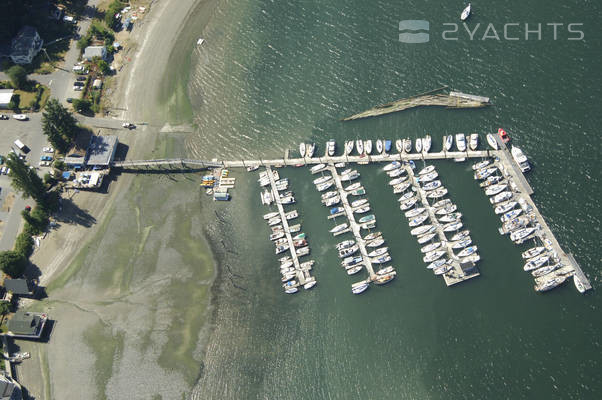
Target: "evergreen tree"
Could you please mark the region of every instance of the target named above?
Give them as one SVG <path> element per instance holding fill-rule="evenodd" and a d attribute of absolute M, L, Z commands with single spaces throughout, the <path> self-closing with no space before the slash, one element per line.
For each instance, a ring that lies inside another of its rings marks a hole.
<path fill-rule="evenodd" d="M 64 107 L 55 99 L 50 99 L 47 103 L 42 117 L 43 131 L 47 136 L 52 145 L 61 152 L 66 153 L 77 134 L 77 121 L 68 110 Z"/>
<path fill-rule="evenodd" d="M 39 204 L 44 204 L 45 192 L 45 187 L 42 180 L 36 173 L 35 169 L 31 168 L 14 153 L 10 153 L 6 160 L 6 165 L 10 170 L 10 174 L 12 186 L 23 194 L 27 198 L 31 197 Z"/>
<path fill-rule="evenodd" d="M 0 268 L 4 273 L 12 278 L 18 278 L 23 275 L 24 272 L 27 265 L 27 259 L 20 254 L 14 251 L 4 251 L 0 253 Z"/>
<path fill-rule="evenodd" d="M 27 83 L 27 72 L 21 65 L 16 65 L 9 68 L 6 72 L 12 84 L 15 89 L 23 89 Z"/>

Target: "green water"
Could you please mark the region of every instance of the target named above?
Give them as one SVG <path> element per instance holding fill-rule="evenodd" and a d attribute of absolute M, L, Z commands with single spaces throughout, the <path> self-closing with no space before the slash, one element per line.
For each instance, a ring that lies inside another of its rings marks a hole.
<path fill-rule="evenodd" d="M 230 1 L 221 1 L 203 34 L 207 44 L 192 51 L 189 88 L 196 132 L 186 140 L 191 156 L 231 158 L 281 156 L 286 148 L 295 149 L 299 141 L 314 141 L 321 145 L 327 140 L 415 137 L 430 133 L 437 151 L 445 133 L 487 133 L 503 126 L 535 165 L 528 178 L 536 193 L 534 199 L 566 252 L 572 252 L 596 288 L 600 277 L 600 160 L 599 115 L 602 82 L 599 73 L 601 36 L 597 20 L 601 10 L 598 4 L 577 5 L 559 1 L 474 4 L 470 28 L 491 23 L 500 31 L 505 23 L 583 22 L 584 41 L 568 41 L 566 31 L 560 31 L 556 41 L 544 27 L 542 41 L 470 41 L 465 33 L 456 41 L 441 40 L 442 23 L 457 22 L 462 4 L 427 1 Z M 602 387 L 597 375 L 602 358 L 598 337 L 602 326 L 597 312 L 602 302 L 596 291 L 581 297 L 570 283 L 542 296 L 533 292 L 533 279 L 522 271 L 522 249 L 497 233 L 499 222 L 484 194 L 471 177 L 470 164 L 434 163 L 481 251 L 480 277 L 451 289 L 427 270 L 384 174 L 375 165 L 358 168 L 398 272 L 397 279 L 386 287 L 371 287 L 362 297 L 350 294 L 351 279 L 339 268 L 334 246 L 342 238 L 333 239 L 327 231 L 333 226 L 306 169 L 282 169 L 280 175 L 290 178 L 311 248 L 318 285 L 314 290 L 287 297 L 280 288 L 277 262 L 262 216 L 268 209 L 260 205 L 257 175 L 235 172 L 238 181 L 231 203 L 214 203 L 202 197 L 202 214 L 221 276 L 213 290 L 215 307 L 202 371 L 192 396 L 201 399 L 269 398 L 390 399 L 443 398 L 600 398 Z M 494 107 L 478 110 L 419 109 L 369 120 L 341 123 L 340 118 L 375 105 L 445 85 L 461 91 L 491 97 Z M 430 43 L 408 45 L 398 41 L 398 22 L 405 19 L 425 19 L 431 21 Z"/>

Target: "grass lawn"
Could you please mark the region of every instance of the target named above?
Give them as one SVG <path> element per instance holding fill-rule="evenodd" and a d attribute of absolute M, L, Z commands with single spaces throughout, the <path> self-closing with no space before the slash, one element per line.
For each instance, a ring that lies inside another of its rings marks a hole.
<path fill-rule="evenodd" d="M 31 101 L 35 100 L 37 92 L 35 91 L 14 90 L 14 94 L 20 96 L 20 100 L 19 107 L 22 110 L 29 110 Z M 47 86 L 42 86 L 43 90 L 42 96 L 41 96 L 39 104 L 39 108 L 40 110 L 45 106 L 46 102 L 50 96 L 50 90 Z"/>

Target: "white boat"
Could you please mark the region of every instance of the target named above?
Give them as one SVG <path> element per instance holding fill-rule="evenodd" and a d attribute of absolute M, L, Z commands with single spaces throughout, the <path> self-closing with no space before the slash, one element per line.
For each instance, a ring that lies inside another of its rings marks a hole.
<path fill-rule="evenodd" d="M 476 171 L 488 166 L 490 163 L 491 165 L 491 161 L 492 160 L 488 159 L 473 164 L 472 169 Z"/>
<path fill-rule="evenodd" d="M 335 205 L 339 203 L 341 199 L 340 196 L 335 196 L 329 198 L 324 201 L 324 205 L 328 207 L 334 206 Z"/>
<path fill-rule="evenodd" d="M 249 166 L 245 169 L 249 172 L 251 172 L 259 169 L 259 166 L 257 165 L 253 165 L 255 166 Z"/>
<path fill-rule="evenodd" d="M 401 163 L 398 161 L 393 161 L 385 166 L 382 170 L 386 172 L 391 171 L 397 169 L 401 167 Z"/>
<path fill-rule="evenodd" d="M 420 225 L 427 219 L 428 219 L 428 214 L 425 213 L 414 218 L 409 221 L 409 225 L 410 227 L 414 227 Z"/>
<path fill-rule="evenodd" d="M 352 153 L 354 146 L 354 141 L 352 140 L 345 142 L 345 155 L 348 155 Z"/>
<path fill-rule="evenodd" d="M 272 241 L 274 241 L 278 239 L 283 238 L 285 234 L 283 231 L 278 231 L 280 232 L 277 232 L 270 234 L 269 239 Z"/>
<path fill-rule="evenodd" d="M 513 241 L 518 241 L 527 237 L 534 233 L 537 229 L 530 227 L 532 228 L 525 228 L 519 229 L 510 233 L 510 239 Z"/>
<path fill-rule="evenodd" d="M 545 264 L 550 259 L 550 255 L 540 255 L 526 262 L 523 268 L 525 272 L 526 271 L 531 271 L 539 268 Z"/>
<path fill-rule="evenodd" d="M 418 236 L 426 233 L 431 229 L 435 230 L 434 229 L 436 228 L 432 225 L 423 225 L 413 229 L 410 231 L 411 235 Z"/>
<path fill-rule="evenodd" d="M 412 218 L 422 213 L 426 210 L 424 207 L 419 207 L 408 211 L 406 211 L 404 215 L 408 218 Z"/>
<path fill-rule="evenodd" d="M 371 154 L 372 150 L 372 140 L 366 140 L 365 142 L 364 140 L 364 145 L 365 153 L 367 154 Z"/>
<path fill-rule="evenodd" d="M 294 204 L 296 201 L 294 197 L 292 196 L 287 196 L 280 199 L 280 203 L 284 205 L 289 204 Z"/>
<path fill-rule="evenodd" d="M 364 205 L 368 203 L 368 199 L 357 199 L 359 200 L 354 200 L 354 201 L 350 203 L 350 205 L 352 208 L 356 208 Z"/>
<path fill-rule="evenodd" d="M 530 166 L 527 158 L 524 154 L 521 149 L 516 146 L 512 146 L 511 149 L 511 153 L 515 161 L 519 166 L 522 172 L 526 172 L 530 170 Z"/>
<path fill-rule="evenodd" d="M 339 174 L 341 175 L 346 175 L 350 174 L 355 171 L 354 170 L 350 168 L 346 169 Z"/>
<path fill-rule="evenodd" d="M 443 208 L 447 206 L 452 204 L 451 200 L 449 199 L 444 199 L 434 203 L 432 206 L 433 209 L 438 209 Z"/>
<path fill-rule="evenodd" d="M 263 219 L 268 220 L 278 216 L 279 214 L 279 212 L 271 212 L 263 215 Z"/>
<path fill-rule="evenodd" d="M 423 190 L 428 191 L 434 190 L 435 189 L 441 186 L 442 184 L 440 180 L 436 180 L 427 183 L 422 186 Z"/>
<path fill-rule="evenodd" d="M 437 249 L 442 246 L 442 242 L 434 242 L 422 247 L 421 250 L 422 253 L 428 253 Z"/>
<path fill-rule="evenodd" d="M 465 137 L 463 133 L 457 133 L 455 137 L 456 145 L 457 149 L 462 152 L 466 151 L 466 141 Z"/>
<path fill-rule="evenodd" d="M 410 153 L 412 149 L 412 142 L 410 138 L 405 138 L 403 141 L 403 148 L 406 153 Z"/>
<path fill-rule="evenodd" d="M 326 144 L 327 148 L 327 153 L 330 157 L 334 156 L 336 148 L 336 143 L 334 139 L 330 139 Z"/>
<path fill-rule="evenodd" d="M 330 175 L 326 175 L 319 178 L 318 178 L 313 181 L 314 185 L 319 185 L 326 182 L 330 181 L 332 178 L 332 176 Z"/>
<path fill-rule="evenodd" d="M 457 222 L 452 222 L 447 224 L 443 226 L 443 231 L 446 232 L 453 232 L 459 229 L 463 226 L 462 222 L 456 221 Z"/>
<path fill-rule="evenodd" d="M 499 193 L 491 198 L 489 199 L 492 204 L 496 204 L 510 199 L 512 198 L 512 193 L 509 191 L 506 191 Z"/>
<path fill-rule="evenodd" d="M 364 267 L 360 264 L 352 267 L 346 270 L 347 274 L 349 275 L 353 275 L 359 272 Z"/>
<path fill-rule="evenodd" d="M 405 171 L 405 170 L 401 168 L 398 168 L 388 172 L 387 171 L 387 175 L 392 178 L 398 177 L 406 172 Z M 407 180 L 407 177 L 406 178 Z"/>
<path fill-rule="evenodd" d="M 331 233 L 337 233 L 342 231 L 348 228 L 349 225 L 347 223 L 343 223 L 336 226 L 329 231 Z"/>
<path fill-rule="evenodd" d="M 306 144 L 304 143 L 300 143 L 299 147 L 299 151 L 302 159 L 303 157 L 304 159 L 306 152 Z"/>
<path fill-rule="evenodd" d="M 523 260 L 524 259 L 529 259 L 539 255 L 540 254 L 544 251 L 545 251 L 545 247 L 543 246 L 539 246 L 527 250 L 522 253 Z"/>
<path fill-rule="evenodd" d="M 356 179 L 360 177 L 360 174 L 356 171 L 354 171 L 350 174 L 344 175 L 340 175 L 340 180 L 343 182 L 349 182 Z"/>
<path fill-rule="evenodd" d="M 425 152 L 429 152 L 431 148 L 432 142 L 431 136 L 427 134 L 422 140 L 422 150 Z"/>
<path fill-rule="evenodd" d="M 415 197 L 414 197 L 400 204 L 400 209 L 403 211 L 407 210 L 414 206 L 418 201 L 419 200 Z"/>
<path fill-rule="evenodd" d="M 373 263 L 377 263 L 382 264 L 391 261 L 391 258 L 389 254 L 385 254 L 383 255 L 378 257 L 372 258 L 369 260 Z"/>
<path fill-rule="evenodd" d="M 499 219 L 503 222 L 506 222 L 511 220 L 517 217 L 521 214 L 522 214 L 523 210 L 522 208 L 517 208 L 519 209 L 515 209 L 503 214 L 501 218 Z"/>
<path fill-rule="evenodd" d="M 490 186 L 499 182 L 504 179 L 503 178 L 503 177 L 499 175 L 490 175 L 490 176 L 480 183 L 479 182 L 479 186 L 484 188 Z"/>
<path fill-rule="evenodd" d="M 296 225 L 289 226 L 289 232 L 291 233 L 295 233 L 300 231 L 301 229 L 301 224 L 294 224 Z"/>
<path fill-rule="evenodd" d="M 541 277 L 557 269 L 563 265 L 560 263 L 556 263 L 558 264 L 549 265 L 541 267 L 537 269 L 531 271 L 533 277 Z"/>
<path fill-rule="evenodd" d="M 486 167 L 479 170 L 475 172 L 474 177 L 474 179 L 478 180 L 482 180 L 487 178 L 493 174 L 494 173 L 498 171 L 497 167 L 493 166 L 489 167 Z"/>
<path fill-rule="evenodd" d="M 513 209 L 518 203 L 519 202 L 513 201 L 508 201 L 504 203 L 502 203 L 497 205 L 494 210 L 496 214 L 502 214 L 507 212 Z"/>
<path fill-rule="evenodd" d="M 337 250 L 340 250 L 351 247 L 355 245 L 355 240 L 346 240 L 344 241 L 339 243 L 335 246 Z"/>
<path fill-rule="evenodd" d="M 505 183 L 500 183 L 498 184 L 492 185 L 488 187 L 485 191 L 486 196 L 492 196 L 498 194 L 506 189 L 509 186 Z"/>
<path fill-rule="evenodd" d="M 402 153 L 403 151 L 403 141 L 400 139 L 396 139 L 395 142 L 396 149 L 398 153 Z"/>
<path fill-rule="evenodd" d="M 434 269 L 440 267 L 446 263 L 448 262 L 448 260 L 444 258 L 440 258 L 440 259 L 434 261 L 427 265 L 427 269 Z"/>
<path fill-rule="evenodd" d="M 415 148 L 418 153 L 422 152 L 422 142 L 421 138 L 417 138 L 415 141 Z"/>
<path fill-rule="evenodd" d="M 281 245 L 276 247 L 275 252 L 275 254 L 279 254 L 289 249 L 289 245 L 285 244 L 286 245 Z"/>
<path fill-rule="evenodd" d="M 498 150 L 498 144 L 494 134 L 487 134 L 486 136 L 488 144 L 495 150 Z"/>
<path fill-rule="evenodd" d="M 461 21 L 465 21 L 470 15 L 471 11 L 471 4 L 469 3 L 467 7 L 462 11 L 461 16 Z"/>
<path fill-rule="evenodd" d="M 315 165 L 310 168 L 310 172 L 313 174 L 320 172 L 326 168 L 326 165 L 321 163 L 322 164 L 319 164 Z"/>
<path fill-rule="evenodd" d="M 418 175 L 426 175 L 431 173 L 435 170 L 435 166 L 434 165 L 430 165 L 425 167 L 418 172 Z"/>
<path fill-rule="evenodd" d="M 585 293 L 586 289 L 584 284 L 583 283 L 577 276 L 578 275 L 573 275 L 573 278 L 574 284 L 577 289 L 580 293 Z"/>
<path fill-rule="evenodd" d="M 357 183 L 352 184 L 343 189 L 346 191 L 352 191 L 360 188 L 361 186 L 361 182 L 357 182 Z"/>
<path fill-rule="evenodd" d="M 266 189 L 262 194 L 261 196 L 262 204 L 266 205 L 270 205 L 274 200 L 271 192 Z"/>
<path fill-rule="evenodd" d="M 452 149 L 453 143 L 453 136 L 451 135 L 446 135 L 444 138 L 444 147 L 446 151 L 450 151 Z"/>
<path fill-rule="evenodd" d="M 392 266 L 387 266 L 389 267 L 382 268 L 377 271 L 376 272 L 377 275 L 382 275 L 390 273 L 394 271 L 394 267 Z"/>
<path fill-rule="evenodd" d="M 359 250 L 359 246 L 357 245 L 353 245 L 353 246 L 339 250 L 338 253 L 338 254 L 340 258 L 344 258 L 350 256 L 354 254 Z"/>
<path fill-rule="evenodd" d="M 314 154 L 315 150 L 315 143 L 310 143 L 312 144 L 308 144 L 306 148 L 306 154 L 307 158 L 312 158 Z"/>
<path fill-rule="evenodd" d="M 453 243 L 452 246 L 453 249 L 461 249 L 466 247 L 472 243 L 472 239 L 469 237 L 466 238 Z"/>
<path fill-rule="evenodd" d="M 439 198 L 445 196 L 448 192 L 447 188 L 443 187 L 441 187 L 429 192 L 426 196 L 427 198 L 431 198 L 434 199 Z"/>
<path fill-rule="evenodd" d="M 352 293 L 355 294 L 360 294 L 364 292 L 370 286 L 366 283 L 363 284 L 358 286 L 356 286 L 352 287 Z"/>
<path fill-rule="evenodd" d="M 435 233 L 430 233 L 420 236 L 419 236 L 417 241 L 419 244 L 423 244 L 428 242 L 434 238 L 437 234 Z"/>
<path fill-rule="evenodd" d="M 443 250 L 436 250 L 432 252 L 427 254 L 423 257 L 423 261 L 426 263 L 430 263 L 440 258 L 447 253 Z"/>
<path fill-rule="evenodd" d="M 474 151 L 475 150 L 477 149 L 479 142 L 479 137 L 477 133 L 474 133 L 470 135 L 469 144 L 470 149 Z"/>
<path fill-rule="evenodd" d="M 434 170 L 430 172 L 423 175 L 420 175 L 417 177 L 415 179 L 416 182 L 422 182 L 422 183 L 431 181 L 437 178 L 439 176 L 438 175 L 437 171 L 434 171 Z"/>
<path fill-rule="evenodd" d="M 406 179 L 407 181 L 407 177 L 398 177 L 394 179 L 392 179 L 389 183 L 389 185 L 394 186 L 404 182 Z"/>
<path fill-rule="evenodd" d="M 354 266 L 363 261 L 363 260 L 362 256 L 351 256 L 346 258 L 341 262 L 341 265 L 346 268 Z"/>
<path fill-rule="evenodd" d="M 450 271 L 453 267 L 451 264 L 446 263 L 446 264 L 440 266 L 433 269 L 434 276 L 435 275 L 441 275 L 446 273 Z"/>
<path fill-rule="evenodd" d="M 379 154 L 383 152 L 383 143 L 381 139 L 378 139 L 376 142 L 376 148 L 377 154 Z"/>
<path fill-rule="evenodd" d="M 285 288 L 285 293 L 290 294 L 292 294 L 298 292 L 298 288 L 296 287 Z"/>
<path fill-rule="evenodd" d="M 371 210 L 370 206 L 362 206 L 364 207 L 360 207 L 352 211 L 356 214 L 362 214 L 367 212 Z"/>
<path fill-rule="evenodd" d="M 400 202 L 404 202 L 414 197 L 416 194 L 415 192 L 409 191 L 411 192 L 407 192 L 401 196 L 398 200 Z"/>
<path fill-rule="evenodd" d="M 550 290 L 558 286 L 564 282 L 567 278 L 567 276 L 557 276 L 555 277 L 550 279 L 546 281 L 539 285 L 534 285 L 534 289 L 539 292 L 542 292 Z"/>
<path fill-rule="evenodd" d="M 411 185 L 412 184 L 408 181 L 393 186 L 393 193 L 396 194 L 402 193 L 406 191 Z"/>
<path fill-rule="evenodd" d="M 326 200 L 327 199 L 335 196 L 339 194 L 339 192 L 337 191 L 329 191 L 327 192 L 322 194 L 321 197 L 322 200 Z"/>
<path fill-rule="evenodd" d="M 456 241 L 469 237 L 470 231 L 468 230 L 464 230 L 462 231 L 457 233 L 452 236 L 451 241 Z"/>
<path fill-rule="evenodd" d="M 317 282 L 314 278 L 314 280 L 307 282 L 304 285 L 304 289 L 307 290 L 311 289 L 312 288 L 316 285 Z"/>
<path fill-rule="evenodd" d="M 396 273 L 395 271 L 391 272 L 391 273 L 383 275 L 379 275 L 374 281 L 375 284 L 382 285 L 387 283 L 394 279 L 396 275 Z"/>
<path fill-rule="evenodd" d="M 358 154 L 362 155 L 364 151 L 364 148 L 363 141 L 358 139 L 358 140 L 355 141 L 355 146 L 358 153 Z"/>
<path fill-rule="evenodd" d="M 385 241 L 382 237 L 378 237 L 370 241 L 367 241 L 365 245 L 367 246 L 365 247 L 375 248 L 373 247 L 378 247 L 385 243 Z"/>
<path fill-rule="evenodd" d="M 458 220 L 462 217 L 462 213 L 458 212 L 453 212 L 455 213 L 451 213 L 444 215 L 437 219 L 441 222 L 446 222 L 444 223 L 454 222 Z"/>
<path fill-rule="evenodd" d="M 317 185 L 317 190 L 321 192 L 327 189 L 328 189 L 334 185 L 334 181 L 330 180 L 330 181 L 323 183 L 319 185 Z"/>
<path fill-rule="evenodd" d="M 382 236 L 382 233 L 380 232 L 372 232 L 364 237 L 363 239 L 366 241 L 374 240 L 375 239 Z"/>
<path fill-rule="evenodd" d="M 468 256 L 474 253 L 478 250 L 477 246 L 471 246 L 464 249 L 456 255 L 460 258 Z"/>
<path fill-rule="evenodd" d="M 387 253 L 388 249 L 388 247 L 384 247 L 373 250 L 369 253 L 368 254 L 369 257 L 377 257 Z"/>
<path fill-rule="evenodd" d="M 457 205 L 453 204 L 448 204 L 448 205 L 442 208 L 436 210 L 435 214 L 438 215 L 446 215 L 455 212 L 457 209 Z"/>

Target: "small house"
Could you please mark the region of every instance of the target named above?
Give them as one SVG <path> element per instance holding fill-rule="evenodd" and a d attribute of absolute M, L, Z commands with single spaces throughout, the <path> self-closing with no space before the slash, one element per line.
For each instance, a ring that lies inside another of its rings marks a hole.
<path fill-rule="evenodd" d="M 5 372 L 0 372 L 0 400 L 19 400 L 23 398 L 22 393 L 22 389 L 19 383 L 16 381 L 9 375 Z"/>
<path fill-rule="evenodd" d="M 94 89 L 98 89 L 102 88 L 102 80 L 98 79 L 95 79 L 93 82 L 92 86 Z"/>
<path fill-rule="evenodd" d="M 96 57 L 102 59 L 102 60 L 106 60 L 107 55 L 107 51 L 105 46 L 89 46 L 85 48 L 85 49 L 82 57 L 86 60 L 91 61 L 92 59 Z"/>
<path fill-rule="evenodd" d="M 47 321 L 47 314 L 28 312 L 18 310 L 7 323 L 7 327 L 8 331 L 6 335 L 15 337 L 37 339 L 41 337 L 44 327 Z"/>
<path fill-rule="evenodd" d="M 34 285 L 31 284 L 31 282 L 25 279 L 4 279 L 4 286 L 6 290 L 14 295 L 25 296 L 29 296 L 33 295 L 34 291 Z"/>
<path fill-rule="evenodd" d="M 8 108 L 9 104 L 14 93 L 14 89 L 0 89 L 0 108 Z"/>
<path fill-rule="evenodd" d="M 10 57 L 13 62 L 17 64 L 29 64 L 42 48 L 43 42 L 36 29 L 30 26 L 24 26 L 21 29 L 13 39 L 11 43 L 11 52 Z"/>

